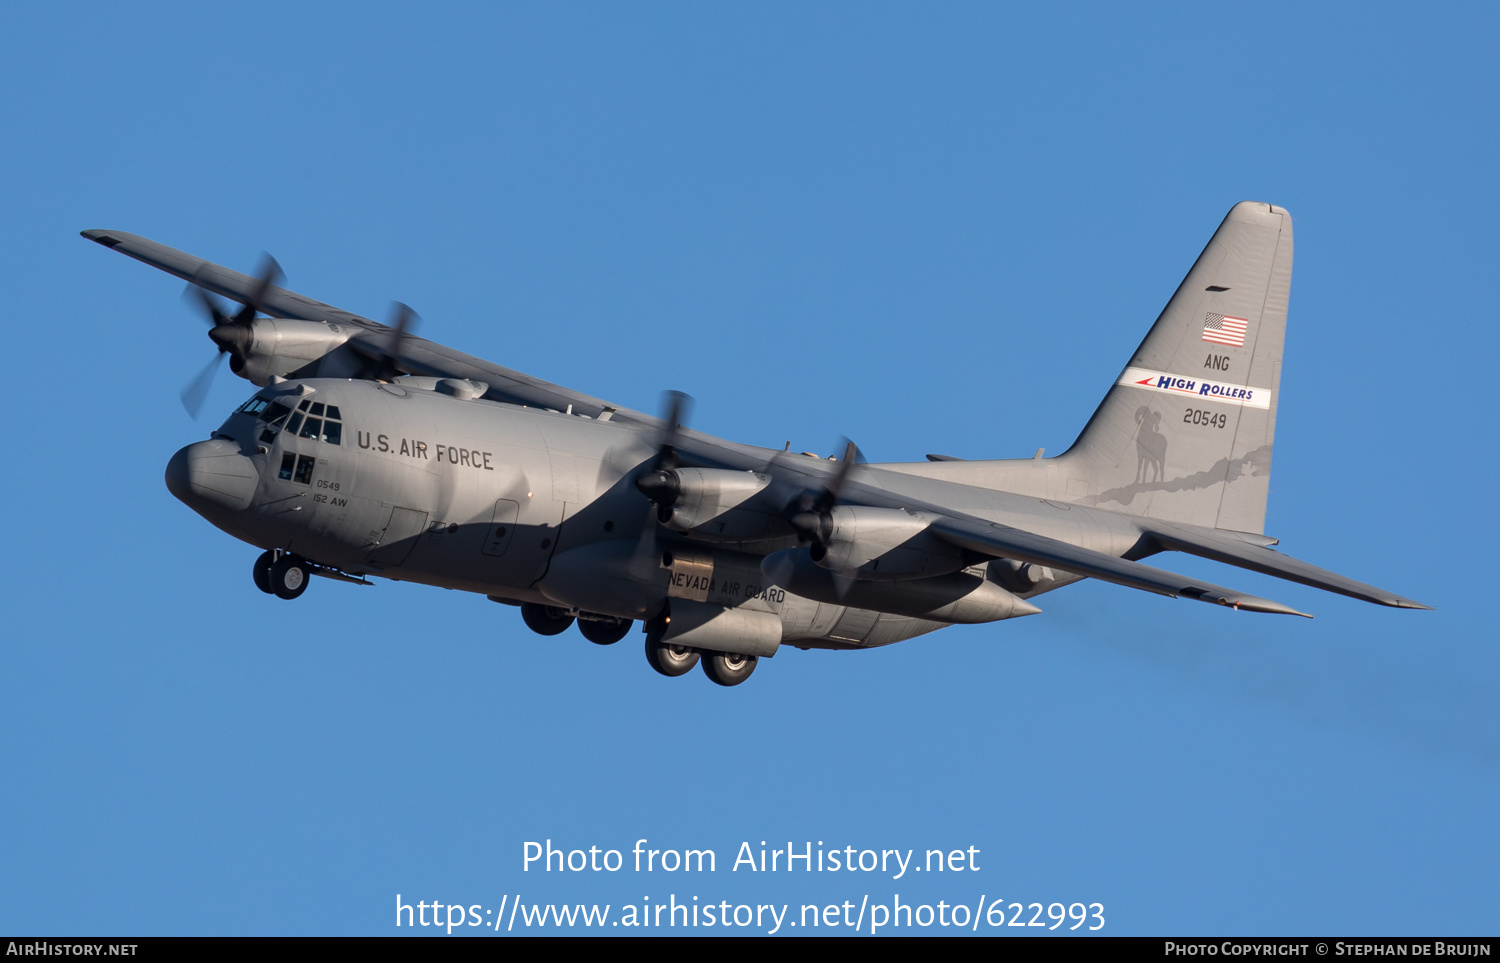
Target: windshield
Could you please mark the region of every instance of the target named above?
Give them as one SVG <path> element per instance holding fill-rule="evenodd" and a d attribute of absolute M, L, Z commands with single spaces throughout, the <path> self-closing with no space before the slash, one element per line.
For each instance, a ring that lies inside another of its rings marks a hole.
<path fill-rule="evenodd" d="M 285 430 L 295 436 L 341 446 L 342 432 L 341 412 L 338 406 L 303 398 L 294 410 L 286 403 L 255 397 L 244 403 L 236 412 L 250 415 L 266 425 L 260 439 L 268 444 L 273 441 L 278 430 Z"/>

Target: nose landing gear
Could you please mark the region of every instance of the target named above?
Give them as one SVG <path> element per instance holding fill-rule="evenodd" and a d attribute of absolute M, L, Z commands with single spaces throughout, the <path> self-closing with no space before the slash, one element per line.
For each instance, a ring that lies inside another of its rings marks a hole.
<path fill-rule="evenodd" d="M 277 550 L 268 550 L 256 559 L 252 571 L 253 582 L 261 591 L 289 600 L 297 598 L 305 591 L 312 572 L 312 565 L 299 556 Z"/>
<path fill-rule="evenodd" d="M 257 558 L 254 563 L 252 573 L 254 583 L 258 589 L 267 594 L 273 594 L 274 590 L 271 581 L 271 571 L 276 561 L 276 551 L 268 550 Z"/>
<path fill-rule="evenodd" d="M 282 599 L 289 600 L 297 598 L 306 590 L 308 581 L 311 575 L 311 568 L 305 560 L 292 554 L 285 554 L 272 566 L 270 577 L 273 593 Z"/>

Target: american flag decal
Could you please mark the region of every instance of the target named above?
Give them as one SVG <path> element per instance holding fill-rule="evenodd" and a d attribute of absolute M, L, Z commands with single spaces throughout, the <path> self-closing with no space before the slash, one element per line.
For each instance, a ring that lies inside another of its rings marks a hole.
<path fill-rule="evenodd" d="M 1238 347 L 1243 347 L 1248 324 L 1247 319 L 1211 313 L 1207 314 L 1203 329 L 1202 340 L 1210 342 Z"/>

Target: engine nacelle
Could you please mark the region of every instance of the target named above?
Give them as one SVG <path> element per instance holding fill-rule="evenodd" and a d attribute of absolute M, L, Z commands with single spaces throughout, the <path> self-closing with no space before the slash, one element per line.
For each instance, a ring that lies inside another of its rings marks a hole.
<path fill-rule="evenodd" d="M 944 622 L 970 624 L 984 623 L 1039 613 L 1039 608 L 985 578 L 966 572 L 954 572 L 936 577 L 896 582 L 872 582 L 844 578 L 815 564 L 808 549 L 794 549 L 771 554 L 762 562 L 762 573 L 767 581 L 798 595 L 831 605 L 839 605 Z"/>
<path fill-rule="evenodd" d="M 832 509 L 828 540 L 822 551 L 813 550 L 812 557 L 823 568 L 861 580 L 900 580 L 931 577 L 958 571 L 966 566 L 961 550 L 933 536 L 928 530 L 935 518 L 927 513 L 861 506 L 841 506 Z"/>
<path fill-rule="evenodd" d="M 275 376 L 284 377 L 342 346 L 355 333 L 354 329 L 334 323 L 277 318 L 261 318 L 250 323 L 242 346 L 238 346 L 232 364 L 235 373 L 257 385 L 264 386 Z"/>
<path fill-rule="evenodd" d="M 671 499 L 658 516 L 663 525 L 671 530 L 717 541 L 755 540 L 786 535 L 786 524 L 779 514 L 742 508 L 770 485 L 771 476 L 757 472 L 695 468 L 677 468 L 658 473 L 643 485 L 643 490 L 648 490 L 654 482 L 660 498 Z"/>

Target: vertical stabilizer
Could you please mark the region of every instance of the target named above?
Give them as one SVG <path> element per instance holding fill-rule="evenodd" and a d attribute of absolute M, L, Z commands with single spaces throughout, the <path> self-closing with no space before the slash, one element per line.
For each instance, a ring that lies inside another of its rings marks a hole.
<path fill-rule="evenodd" d="M 1133 514 L 1245 532 L 1262 532 L 1266 509 L 1293 252 L 1291 218 L 1282 207 L 1247 201 L 1234 205 L 1072 447 L 1056 459 L 1058 474 L 1066 477 L 1079 501 Z"/>

